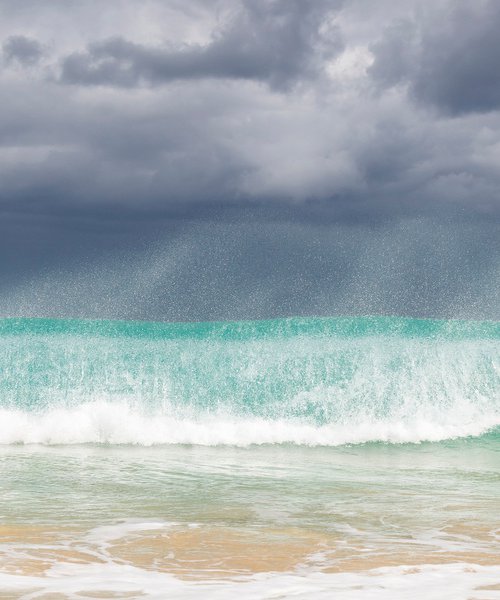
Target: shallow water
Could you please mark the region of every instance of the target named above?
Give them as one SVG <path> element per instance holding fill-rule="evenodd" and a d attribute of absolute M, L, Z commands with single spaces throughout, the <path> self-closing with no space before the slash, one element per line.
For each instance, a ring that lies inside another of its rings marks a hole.
<path fill-rule="evenodd" d="M 381 444 L 335 448 L 267 447 L 235 448 L 165 447 L 161 448 L 4 446 L 0 454 L 2 493 L 0 504 L 0 587 L 17 597 L 36 598 L 44 595 L 23 596 L 30 588 L 67 594 L 105 592 L 128 592 L 134 597 L 162 598 L 152 581 L 157 581 L 164 594 L 172 592 L 183 598 L 196 593 L 197 586 L 209 586 L 215 597 L 237 592 L 250 597 L 264 597 L 273 590 L 294 598 L 303 585 L 310 595 L 337 589 L 349 594 L 358 589 L 385 589 L 388 598 L 417 586 L 414 597 L 421 597 L 423 586 L 429 586 L 430 597 L 446 597 L 446 586 L 459 575 L 453 597 L 458 599 L 481 585 L 500 585 L 500 499 L 500 446 L 495 435 L 478 442 L 467 440 L 436 444 L 390 446 Z M 476 598 L 498 598 L 499 590 L 473 592 Z M 433 590 L 431 584 L 437 577 L 444 583 Z M 401 583 L 392 590 L 394 577 Z"/>

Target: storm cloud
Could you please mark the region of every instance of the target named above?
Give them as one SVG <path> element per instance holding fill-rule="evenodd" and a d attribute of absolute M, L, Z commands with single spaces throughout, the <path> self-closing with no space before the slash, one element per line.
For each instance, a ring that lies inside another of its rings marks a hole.
<path fill-rule="evenodd" d="M 422 2 L 382 0 L 192 0 L 125 0 L 121 2 L 6 0 L 2 3 L 0 78 L 0 313 L 98 315 L 149 318 L 217 318 L 306 313 L 373 312 L 496 317 L 500 309 L 494 290 L 499 281 L 500 145 L 499 5 L 495 0 Z M 132 286 L 130 272 L 139 280 L 153 251 L 155 268 L 151 286 Z M 94 288 L 101 300 L 95 305 L 80 291 Z M 58 290 L 59 303 L 51 304 L 49 290 Z M 115 253 L 120 275 L 108 265 Z M 121 288 L 123 305 L 115 299 Z"/>
<path fill-rule="evenodd" d="M 11 210 L 93 210 L 97 207 L 163 211 L 185 203 L 329 203 L 333 218 L 399 214 L 458 208 L 477 214 L 497 217 L 500 180 L 497 165 L 500 117 L 496 109 L 500 87 L 497 65 L 500 12 L 495 2 L 459 3 L 441 0 L 423 11 L 416 2 L 388 3 L 375 12 L 365 0 L 301 2 L 297 0 L 197 1 L 188 8 L 175 1 L 141 3 L 131 0 L 119 5 L 95 3 L 32 4 L 22 12 L 14 2 L 5 3 L 0 125 L 0 201 Z"/>
<path fill-rule="evenodd" d="M 411 96 L 421 103 L 432 105 L 451 115 L 495 111 L 500 108 L 500 37 L 498 33 L 500 25 L 500 4 L 492 0 L 485 2 L 456 2 L 438 5 L 435 11 L 426 11 L 416 16 L 390 25 L 382 39 L 373 45 L 374 63 L 369 70 L 374 79 L 384 88 L 402 84 L 407 85 Z"/>
<path fill-rule="evenodd" d="M 15 35 L 7 38 L 2 47 L 4 60 L 8 63 L 17 62 L 22 65 L 31 66 L 36 64 L 40 59 L 43 54 L 43 47 L 37 40 L 21 35 Z"/>
<path fill-rule="evenodd" d="M 85 52 L 73 53 L 62 60 L 61 82 L 75 84 L 133 87 L 142 84 L 159 85 L 173 81 L 205 78 L 244 79 L 268 82 L 273 88 L 286 89 L 298 80 L 314 78 L 322 69 L 326 61 L 336 55 L 343 48 L 339 32 L 329 21 L 338 2 L 325 0 L 309 3 L 298 0 L 243 0 L 238 10 L 228 18 L 228 22 L 216 28 L 207 44 L 167 44 L 155 47 L 133 43 L 119 36 L 90 44 Z"/>

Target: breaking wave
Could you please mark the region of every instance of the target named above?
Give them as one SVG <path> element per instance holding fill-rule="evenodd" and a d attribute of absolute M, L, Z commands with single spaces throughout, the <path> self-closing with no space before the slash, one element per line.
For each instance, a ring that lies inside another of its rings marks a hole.
<path fill-rule="evenodd" d="M 0 443 L 75 444 L 92 443 L 153 445 L 157 444 L 246 445 L 287 443 L 330 446 L 380 441 L 398 443 L 445 440 L 500 431 L 500 325 L 494 322 L 440 321 L 381 317 L 324 319 L 312 318 L 232 323 L 192 323 L 182 324 L 14 319 L 0 320 Z"/>

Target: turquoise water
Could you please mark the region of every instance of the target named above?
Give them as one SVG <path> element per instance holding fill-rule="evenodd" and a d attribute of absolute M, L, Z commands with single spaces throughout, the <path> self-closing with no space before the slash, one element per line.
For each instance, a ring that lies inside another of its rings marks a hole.
<path fill-rule="evenodd" d="M 18 319 L 0 320 L 0 597 L 34 599 L 201 597 L 241 598 L 472 598 L 500 598 L 500 532 L 498 525 L 500 486 L 500 329 L 499 323 L 371 317 L 367 318 L 291 319 L 257 322 L 176 324 Z"/>
<path fill-rule="evenodd" d="M 153 323 L 72 321 L 17 319 L 0 321 L 0 406 L 4 411 L 4 426 L 0 428 L 0 442 L 30 442 L 57 443 L 86 442 L 155 444 L 172 442 L 247 445 L 251 443 L 289 442 L 325 445 L 371 441 L 411 441 L 434 440 L 486 433 L 500 423 L 500 378 L 499 355 L 500 325 L 490 322 L 437 321 L 379 317 L 375 318 L 291 319 L 262 322 L 165 324 Z M 77 411 L 84 422 L 87 408 L 94 415 L 102 412 L 103 426 L 98 430 L 66 431 L 52 430 L 45 416 L 58 409 L 59 418 L 69 418 Z M 31 432 L 16 430 L 16 418 L 30 421 Z M 121 420 L 121 430 L 109 421 Z"/>

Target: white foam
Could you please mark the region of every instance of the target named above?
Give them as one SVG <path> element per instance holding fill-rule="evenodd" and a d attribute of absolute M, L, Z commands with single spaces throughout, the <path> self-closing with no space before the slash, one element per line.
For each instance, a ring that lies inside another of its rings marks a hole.
<path fill-rule="evenodd" d="M 111 525 L 105 525 L 94 528 L 85 536 L 85 540 L 92 543 L 102 544 L 106 545 L 116 540 L 136 534 L 140 535 L 148 531 L 157 531 L 169 529 L 176 524 L 172 522 L 158 521 L 145 522 L 140 520 L 125 520 Z"/>
<path fill-rule="evenodd" d="M 233 600 L 236 596 L 242 600 L 300 599 L 315 600 L 338 598 L 344 600 L 400 600 L 404 599 L 449 600 L 463 600 L 472 597 L 478 600 L 492 600 L 500 598 L 500 591 L 483 588 L 500 585 L 500 566 L 481 566 L 463 563 L 439 565 L 403 566 L 377 569 L 362 572 L 326 574 L 321 572 L 280 574 L 269 573 L 225 581 L 197 582 L 180 580 L 167 573 L 148 571 L 132 566 L 113 563 L 103 564 L 76 564 L 60 563 L 49 570 L 46 577 L 32 577 L 0 573 L 0 587 L 3 592 L 15 594 L 21 600 L 34 600 L 52 595 L 61 594 L 70 600 L 81 600 L 82 596 L 90 597 L 94 594 L 112 593 L 118 598 L 121 594 L 148 600 L 163 600 L 167 598 L 190 600 L 207 597 L 217 600 Z"/>
<path fill-rule="evenodd" d="M 468 410 L 452 411 L 442 415 L 413 416 L 411 420 L 391 419 L 376 421 L 370 420 L 347 424 L 332 424 L 318 426 L 296 421 L 233 417 L 224 414 L 208 416 L 199 419 L 178 417 L 161 414 L 147 415 L 123 402 L 96 401 L 84 403 L 77 407 L 52 409 L 42 413 L 33 413 L 12 409 L 0 409 L 0 444 L 33 444 L 56 445 L 93 443 L 102 444 L 132 444 L 148 446 L 164 444 L 192 444 L 210 446 L 222 445 L 247 446 L 254 444 L 278 444 L 289 443 L 311 446 L 334 446 L 378 441 L 396 443 L 435 441 L 471 436 L 478 436 L 500 425 L 500 415 L 494 410 L 490 413 L 475 411 L 472 405 L 468 405 Z"/>

